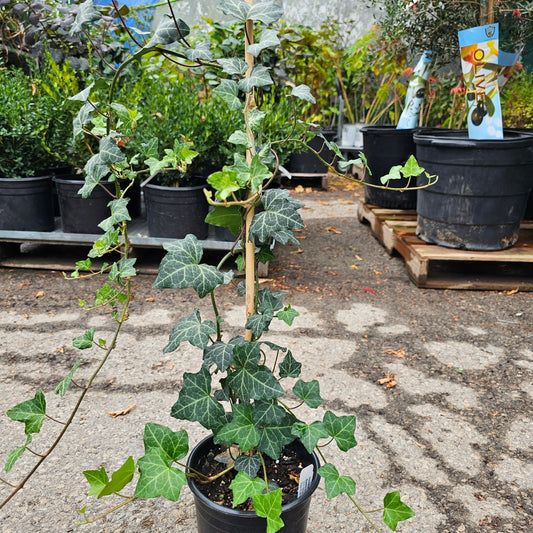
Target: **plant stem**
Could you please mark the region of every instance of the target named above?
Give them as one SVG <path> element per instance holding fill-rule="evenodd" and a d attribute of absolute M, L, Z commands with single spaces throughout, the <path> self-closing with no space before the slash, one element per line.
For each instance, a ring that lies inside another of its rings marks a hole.
<path fill-rule="evenodd" d="M 137 498 L 132 496 L 125 501 L 115 506 L 104 513 L 95 518 L 90 520 L 86 520 L 86 521 L 79 524 L 80 525 L 88 524 L 93 523 L 101 519 L 115 511 L 128 504 L 132 501 L 136 499 Z"/>

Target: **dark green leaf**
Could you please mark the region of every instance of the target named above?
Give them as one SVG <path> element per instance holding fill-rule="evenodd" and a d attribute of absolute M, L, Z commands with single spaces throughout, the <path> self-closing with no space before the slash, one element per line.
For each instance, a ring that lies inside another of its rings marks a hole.
<path fill-rule="evenodd" d="M 159 451 L 162 457 L 167 459 L 168 463 L 176 462 L 185 457 L 188 452 L 188 436 L 186 430 L 173 431 L 169 428 L 155 423 L 149 423 L 145 425 L 143 440 L 145 451 L 148 452 L 154 449 Z"/>
<path fill-rule="evenodd" d="M 92 347 L 93 343 L 95 328 L 91 327 L 85 331 L 83 335 L 75 337 L 73 340 L 73 346 L 79 349 L 87 349 Z"/>
<path fill-rule="evenodd" d="M 296 361 L 292 355 L 291 351 L 288 351 L 283 361 L 279 365 L 280 377 L 285 378 L 289 377 L 294 378 L 298 377 L 300 375 L 302 364 Z"/>
<path fill-rule="evenodd" d="M 204 348 L 204 363 L 208 368 L 214 363 L 220 371 L 225 372 L 230 365 L 233 358 L 233 345 L 218 341 Z"/>
<path fill-rule="evenodd" d="M 216 94 L 221 97 L 231 110 L 238 111 L 242 109 L 243 105 L 242 101 L 238 97 L 239 92 L 237 83 L 235 81 L 223 79 L 217 87 L 212 91 Z"/>
<path fill-rule="evenodd" d="M 247 52 L 256 57 L 259 55 L 262 50 L 269 48 L 278 46 L 280 43 L 278 36 L 277 31 L 269 29 L 264 29 L 261 34 L 258 42 L 251 45 L 247 47 Z"/>
<path fill-rule="evenodd" d="M 164 14 L 160 20 L 159 25 L 146 46 L 148 48 L 158 45 L 168 45 L 188 36 L 190 32 L 189 26 L 182 20 L 178 18 L 178 26 L 174 23 L 174 18 L 167 14 Z"/>
<path fill-rule="evenodd" d="M 94 7 L 93 0 L 86 0 L 80 4 L 79 3 L 79 8 L 74 22 L 71 27 L 70 31 L 70 35 L 74 35 L 81 32 L 86 27 L 92 23 L 100 20 L 102 16 L 98 10 Z"/>
<path fill-rule="evenodd" d="M 239 235 L 242 219 L 241 207 L 235 205 L 226 207 L 222 206 L 217 206 L 210 212 L 208 214 L 205 220 L 208 223 L 217 226 L 228 227 L 235 236 Z"/>
<path fill-rule="evenodd" d="M 242 452 L 246 452 L 257 445 L 261 436 L 259 429 L 254 424 L 254 409 L 252 405 L 248 404 L 234 404 L 232 407 L 233 419 L 229 423 L 225 425 L 217 432 L 216 436 L 223 441 L 232 444 L 234 443 L 239 445 Z"/>
<path fill-rule="evenodd" d="M 225 414 L 224 408 L 211 394 L 211 376 L 207 369 L 203 368 L 196 374 L 188 373 L 184 373 L 183 378 L 183 383 L 178 400 L 173 406 L 171 412 L 171 416 L 178 419 L 198 422 L 208 429 L 215 430 L 221 426 L 221 421 Z"/>
<path fill-rule="evenodd" d="M 316 408 L 322 404 L 323 400 L 320 396 L 319 383 L 316 379 L 309 382 L 305 382 L 301 379 L 296 382 L 293 388 L 293 393 L 298 397 L 302 399 L 308 406 L 312 408 Z"/>
<path fill-rule="evenodd" d="M 248 17 L 248 13 L 250 9 L 250 4 L 245 2 L 244 0 L 224 0 L 220 3 L 219 7 L 223 12 L 224 14 L 229 15 L 235 17 L 238 21 L 242 22 L 246 21 Z"/>
<path fill-rule="evenodd" d="M 186 48 L 185 53 L 186 57 L 192 62 L 196 62 L 200 60 L 210 61 L 213 57 L 210 48 L 210 43 L 207 41 L 200 41 L 192 48 Z"/>
<path fill-rule="evenodd" d="M 415 514 L 410 507 L 401 501 L 400 493 L 398 490 L 387 494 L 384 498 L 384 502 L 383 519 L 386 525 L 393 531 L 395 531 L 399 521 L 403 521 L 415 516 Z"/>
<path fill-rule="evenodd" d="M 311 95 L 310 88 L 306 85 L 299 85 L 294 87 L 291 92 L 291 96 L 294 96 L 302 100 L 308 101 L 312 104 L 316 104 L 316 99 Z"/>
<path fill-rule="evenodd" d="M 256 338 L 260 337 L 263 332 L 267 331 L 270 324 L 273 318 L 272 314 L 268 312 L 264 314 L 254 314 L 250 316 L 246 322 L 245 327 L 246 329 L 250 329 Z"/>
<path fill-rule="evenodd" d="M 203 349 L 209 344 L 209 335 L 216 332 L 216 325 L 211 321 L 206 321 L 202 322 L 199 311 L 196 308 L 190 315 L 180 320 L 176 326 L 174 326 L 169 338 L 169 342 L 162 351 L 165 353 L 172 352 L 178 348 L 181 343 L 187 341 L 194 346 Z"/>
<path fill-rule="evenodd" d="M 273 459 L 278 459 L 284 446 L 292 442 L 296 439 L 292 434 L 292 426 L 296 420 L 293 416 L 286 414 L 284 419 L 280 423 L 263 424 L 261 439 L 257 447 L 257 451 L 268 454 Z"/>
<path fill-rule="evenodd" d="M 261 466 L 261 460 L 257 454 L 249 455 L 240 454 L 235 461 L 234 468 L 237 472 L 244 472 L 249 475 L 252 479 L 256 477 L 259 470 Z M 264 487 L 264 481 L 263 483 L 263 489 Z"/>
<path fill-rule="evenodd" d="M 254 421 L 257 426 L 271 425 L 273 426 L 282 423 L 287 414 L 284 408 L 272 401 L 257 401 L 253 403 L 255 408 L 254 413 Z"/>
<path fill-rule="evenodd" d="M 240 58 L 236 57 L 226 59 L 217 59 L 217 62 L 222 66 L 223 72 L 232 75 L 243 75 L 247 72 L 248 67 L 247 63 Z M 234 96 L 237 96 L 237 88 L 236 83 L 231 91 Z"/>
<path fill-rule="evenodd" d="M 189 234 L 182 240 L 163 245 L 167 253 L 161 262 L 158 275 L 153 288 L 187 288 L 192 287 L 198 294 L 202 298 L 211 292 L 217 287 L 225 282 L 224 274 L 211 265 L 199 264 L 203 254 L 203 248 L 195 236 Z"/>
<path fill-rule="evenodd" d="M 273 84 L 273 82 L 268 69 L 262 65 L 255 65 L 252 70 L 249 77 L 241 79 L 238 83 L 238 87 L 242 92 L 248 93 L 252 91 L 254 87 L 264 87 L 269 86 Z"/>
<path fill-rule="evenodd" d="M 257 2 L 252 5 L 248 13 L 248 18 L 254 21 L 258 21 L 262 22 L 267 25 L 277 21 L 283 16 L 283 9 L 278 5 L 272 1 L 266 1 L 262 2 Z"/>
<path fill-rule="evenodd" d="M 306 448 L 309 453 L 312 453 L 320 439 L 325 438 L 329 436 L 321 421 L 316 421 L 309 425 L 302 422 L 296 422 L 292 428 L 292 434 L 300 439 L 302 443 Z"/>

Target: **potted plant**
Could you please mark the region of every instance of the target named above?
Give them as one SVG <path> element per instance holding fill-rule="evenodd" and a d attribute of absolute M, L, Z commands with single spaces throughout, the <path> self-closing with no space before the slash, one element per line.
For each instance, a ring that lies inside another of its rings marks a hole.
<path fill-rule="evenodd" d="M 466 132 L 435 129 L 414 134 L 414 139 L 417 146 L 417 158 L 426 169 L 439 175 L 439 182 L 432 192 L 420 191 L 418 195 L 418 222 L 417 233 L 423 240 L 449 247 L 477 250 L 499 250 L 511 246 L 517 241 L 520 222 L 524 212 L 531 183 L 533 152 L 531 138 L 522 133 L 505 130 L 503 139 L 494 141 L 469 139 Z M 439 2 L 428 0 L 406 4 L 385 1 L 380 22 L 386 29 L 420 50 L 432 50 L 437 64 L 442 65 L 454 60 L 458 65 L 459 55 L 457 30 L 499 22 L 501 31 L 500 48 L 506 49 L 524 42 L 533 29 L 531 12 L 522 8 L 520 3 L 511 1 L 491 2 L 474 2 L 468 8 L 460 7 L 451 1 Z"/>
<path fill-rule="evenodd" d="M 172 330 L 165 351 L 170 352 L 187 342 L 198 348 L 202 363 L 198 372 L 184 372 L 182 386 L 170 414 L 177 419 L 200 423 L 211 435 L 192 450 L 187 463 L 183 462 L 189 450 L 187 433 L 153 423 L 146 424 L 143 439 L 146 454 L 135 462 L 131 456 L 110 477 L 104 468 L 83 472 L 91 485 L 90 494 L 100 497 L 120 493 L 136 477 L 134 493 L 118 507 L 134 499 L 162 496 L 176 502 L 185 483 L 190 485 L 196 498 L 198 531 L 255 531 L 303 533 L 306 529 L 306 513 L 311 495 L 322 476 L 329 499 L 344 492 L 376 531 L 378 527 L 354 499 L 355 481 L 339 472 L 328 460 L 319 443 L 326 439 L 346 452 L 355 446 L 355 416 L 338 416 L 329 410 L 319 419 L 309 423 L 299 418 L 292 401 L 312 409 L 322 404 L 318 380 L 299 380 L 301 365 L 289 350 L 263 338 L 273 320 L 281 320 L 290 325 L 298 312 L 283 302 L 283 293 L 258 288 L 257 263 L 272 258 L 271 241 L 296 242 L 293 232 L 304 225 L 297 211 L 302 206 L 285 190 L 268 188 L 279 164 L 271 144 L 264 146 L 260 142 L 264 112 L 256 105 L 255 94 L 272 83 L 267 70 L 257 60 L 263 50 L 277 45 L 269 26 L 281 16 L 281 9 L 272 1 L 253 3 L 242 0 L 222 1 L 222 10 L 242 23 L 241 39 L 245 40 L 245 56 L 217 61 L 225 72 L 215 90 L 227 104 L 243 111 L 245 129 L 230 133 L 229 140 L 236 148 L 233 164 L 211 174 L 207 180 L 213 191 L 206 191 L 217 223 L 240 234 L 240 243 L 217 267 L 202 263 L 203 246 L 193 234 L 167 244 L 154 287 L 162 289 L 194 289 L 200 298 L 211 297 L 212 317 L 202 317 L 198 308 L 180 320 Z M 134 135 L 138 112 L 114 101 L 97 105 L 104 122 L 98 150 L 85 166 L 86 178 L 82 193 L 87 196 L 108 173 L 114 175 L 118 197 L 110 203 L 111 215 L 99 225 L 106 233 L 95 242 L 87 260 L 78 263 L 74 277 L 97 274 L 90 260 L 118 250 L 120 259 L 100 269 L 107 281 L 96 293 L 95 307 L 109 307 L 117 325 L 112 341 L 98 340 L 92 327 L 73 341 L 81 350 L 97 344 L 106 354 L 86 386 L 82 388 L 80 399 L 62 434 L 64 434 L 86 392 L 115 347 L 120 328 L 129 315 L 129 304 L 133 297 L 134 258 L 129 255 L 127 200 L 117 178 L 133 179 L 132 161 L 142 159 L 142 154 L 127 158 L 123 147 Z M 174 15 L 163 20 L 151 39 L 118 69 L 117 77 L 133 62 L 148 54 L 164 54 L 194 67 L 211 59 L 204 45 L 195 49 L 188 40 L 189 27 Z M 216 303 L 216 290 L 233 282 L 233 272 L 221 270 L 226 260 L 233 254 L 245 277 L 236 289 L 245 299 L 246 314 L 243 334 L 226 339 L 223 332 L 223 318 Z M 14 407 L 7 415 L 26 424 L 27 444 L 14 450 L 7 461 L 10 468 L 24 452 L 34 433 L 39 433 L 45 409 L 43 394 L 39 390 L 34 399 Z M 384 497 L 383 520 L 394 531 L 398 522 L 414 515 L 395 490 Z M 297 494 L 294 502 L 284 503 L 279 478 L 270 475 L 284 464 L 284 456 L 298 458 L 291 473 Z M 91 86 L 74 98 L 84 103 L 77 119 L 94 135 L 87 112 L 96 105 L 90 100 Z M 166 163 L 172 156 L 180 168 L 192 155 L 185 142 L 187 150 L 175 145 L 165 152 Z M 314 102 L 308 86 L 296 86 L 289 97 Z M 97 13 L 90 3 L 78 22 L 82 26 L 94 21 Z M 79 361 L 57 389 L 63 395 L 71 383 Z M 216 488 L 216 483 L 230 489 L 229 507 L 215 503 L 228 498 Z M 201 487 L 220 495 L 214 503 Z M 153 168 L 164 165 L 149 158 L 143 157 Z M 328 146 L 339 155 L 336 144 Z M 37 460 L 41 465 L 48 452 Z M 81 511 L 90 523 L 86 508 Z M 23 484 L 13 488 L 15 494 Z M 167 48 L 177 42 L 179 47 Z"/>

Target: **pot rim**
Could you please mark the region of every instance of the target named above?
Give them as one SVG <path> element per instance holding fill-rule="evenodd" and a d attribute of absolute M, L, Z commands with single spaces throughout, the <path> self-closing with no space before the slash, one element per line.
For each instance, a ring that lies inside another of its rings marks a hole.
<path fill-rule="evenodd" d="M 167 191 L 171 190 L 176 191 L 180 190 L 183 191 L 188 191 L 208 188 L 208 183 L 200 185 L 183 187 L 184 186 L 175 187 L 169 186 L 165 186 L 152 183 L 148 183 L 142 188 L 145 189 L 163 190 Z"/>
<path fill-rule="evenodd" d="M 258 515 L 253 511 L 243 511 L 217 504 L 208 498 L 199 490 L 191 477 L 187 477 L 187 483 L 194 496 L 200 500 L 211 509 L 221 511 L 228 514 L 238 516 L 242 518 L 256 518 Z M 320 481 L 321 477 L 318 473 L 318 469 L 320 466 L 319 458 L 313 450 L 312 456 L 315 469 L 313 480 L 309 488 L 303 497 L 297 498 L 292 502 L 282 506 L 282 512 L 289 511 L 300 505 L 307 500 L 312 497 L 317 488 Z M 192 455 L 197 449 L 208 442 L 213 440 L 213 435 L 209 435 L 196 444 L 187 458 L 187 466 L 190 465 Z"/>
<path fill-rule="evenodd" d="M 471 148 L 496 149 L 511 146 L 516 148 L 533 146 L 533 135 L 529 133 L 510 128 L 504 128 L 504 139 L 469 139 L 467 129 L 459 129 L 431 128 L 427 130 L 417 131 L 412 135 L 416 145 L 445 147 L 465 149 Z"/>
<path fill-rule="evenodd" d="M 32 181 L 43 181 L 49 179 L 53 179 L 53 174 L 43 174 L 45 175 L 33 176 L 25 176 L 21 177 L 13 178 L 0 177 L 0 182 L 12 182 L 19 181 L 17 182 L 23 181 L 27 182 Z"/>

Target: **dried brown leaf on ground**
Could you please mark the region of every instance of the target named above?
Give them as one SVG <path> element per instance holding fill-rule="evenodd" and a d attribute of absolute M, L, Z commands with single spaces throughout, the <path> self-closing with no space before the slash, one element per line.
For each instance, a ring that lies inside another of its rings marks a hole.
<path fill-rule="evenodd" d="M 303 253 L 303 250 L 299 248 L 300 249 L 295 250 L 290 252 L 290 254 L 299 254 Z"/>
<path fill-rule="evenodd" d="M 511 295 L 515 294 L 519 292 L 519 289 L 517 288 L 512 290 L 506 291 L 506 295 Z"/>
<path fill-rule="evenodd" d="M 325 230 L 331 232 L 335 234 L 342 234 L 342 232 L 338 230 L 335 226 L 328 226 L 330 227 L 326 227 Z"/>
<path fill-rule="evenodd" d="M 379 379 L 378 382 L 381 385 L 385 385 L 387 389 L 388 388 L 392 388 L 396 386 L 397 384 L 396 380 L 394 375 L 387 372 L 385 374 L 384 372 L 385 378 Z"/>
<path fill-rule="evenodd" d="M 388 349 L 384 352 L 387 354 L 391 355 L 395 355 L 397 358 L 404 359 L 406 358 L 406 353 L 404 349 L 395 350 L 389 349 Z"/>
<path fill-rule="evenodd" d="M 123 416 L 127 414 L 132 411 L 136 404 L 132 404 L 131 406 L 123 410 L 117 411 L 108 412 L 108 413 L 111 417 L 115 418 L 119 416 Z"/>

